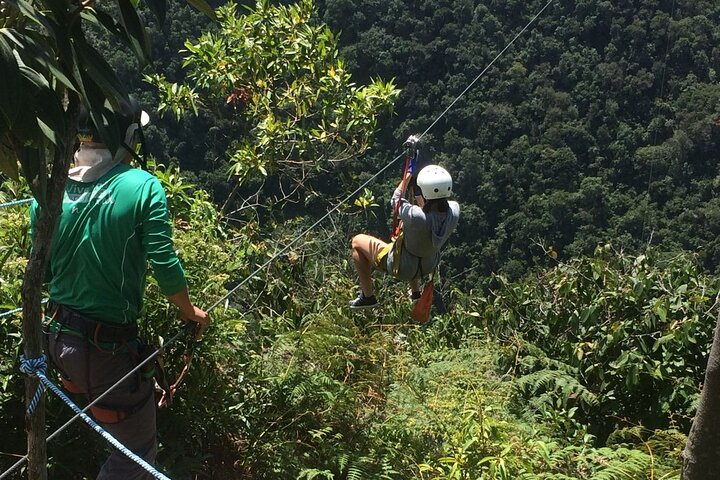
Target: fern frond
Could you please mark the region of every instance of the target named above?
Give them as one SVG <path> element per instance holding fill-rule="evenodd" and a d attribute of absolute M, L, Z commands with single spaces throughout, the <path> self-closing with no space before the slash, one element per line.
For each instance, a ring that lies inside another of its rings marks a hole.
<path fill-rule="evenodd" d="M 354 465 L 348 469 L 347 480 L 362 480 L 368 478 L 368 476 L 361 468 L 356 465 Z"/>
<path fill-rule="evenodd" d="M 516 380 L 516 386 L 523 395 L 534 396 L 539 396 L 543 393 L 548 392 L 553 392 L 561 395 L 565 398 L 573 397 L 582 404 L 589 407 L 594 407 L 598 405 L 598 400 L 597 396 L 583 385 L 574 377 L 563 371 L 547 369 L 543 369 L 521 377 Z"/>
<path fill-rule="evenodd" d="M 622 448 L 615 450 L 602 448 L 597 451 L 600 452 L 609 453 L 608 458 L 611 459 L 609 464 L 593 475 L 593 480 L 637 480 L 647 478 L 652 462 L 651 458 L 643 452 L 638 450 L 630 450 Z"/>

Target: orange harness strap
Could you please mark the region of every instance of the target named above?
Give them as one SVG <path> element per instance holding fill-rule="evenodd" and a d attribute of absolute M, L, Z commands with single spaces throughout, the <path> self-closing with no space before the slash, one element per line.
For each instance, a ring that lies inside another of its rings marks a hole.
<path fill-rule="evenodd" d="M 105 424 L 111 424 L 118 423 L 127 418 L 128 414 L 127 412 L 97 406 L 90 407 L 90 411 L 94 418 L 98 421 Z M 82 389 L 69 379 L 61 378 L 61 381 L 63 385 L 69 392 L 77 394 L 82 394 L 86 393 Z"/>

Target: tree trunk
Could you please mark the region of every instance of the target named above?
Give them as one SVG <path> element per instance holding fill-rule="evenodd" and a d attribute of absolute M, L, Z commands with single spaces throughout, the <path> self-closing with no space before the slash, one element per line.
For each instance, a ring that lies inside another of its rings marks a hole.
<path fill-rule="evenodd" d="M 705 378 L 697 411 L 683 453 L 683 467 L 680 480 L 692 480 L 717 479 L 720 471 L 720 329 L 720 312 L 715 327 L 713 342 L 709 355 Z"/>
<path fill-rule="evenodd" d="M 39 357 L 43 352 L 44 340 L 42 330 L 42 316 L 41 301 L 42 289 L 53 235 L 62 204 L 63 195 L 75 140 L 78 109 L 78 100 L 76 94 L 70 94 L 67 112 L 68 129 L 65 148 L 55 148 L 52 168 L 52 172 L 47 189 L 46 208 L 40 209 L 35 226 L 32 252 L 26 268 L 22 287 L 23 323 L 23 341 L 25 358 L 31 359 Z M 40 400 L 32 416 L 26 418 L 25 424 L 28 437 L 28 479 L 33 480 L 47 480 L 47 461 L 44 399 Z M 26 406 L 30 402 L 40 382 L 36 377 L 27 377 L 25 383 Z"/>

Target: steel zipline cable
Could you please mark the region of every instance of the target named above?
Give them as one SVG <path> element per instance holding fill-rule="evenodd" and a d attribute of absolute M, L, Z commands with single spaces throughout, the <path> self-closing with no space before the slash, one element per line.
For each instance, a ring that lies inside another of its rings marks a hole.
<path fill-rule="evenodd" d="M 226 300 L 243 285 L 251 279 L 263 269 L 288 250 L 308 233 L 358 193 L 403 156 L 402 154 L 396 157 L 389 163 L 323 216 L 300 234 L 283 248 L 275 254 L 236 286 L 207 309 L 208 312 Z M 513 38 L 472 81 L 425 130 L 419 137 L 420 139 L 427 134 L 438 122 L 473 86 L 492 66 L 515 42 L 541 15 L 555 0 L 549 0 Z"/>
<path fill-rule="evenodd" d="M 208 313 L 227 300 L 239 289 L 253 278 L 266 267 L 283 254 L 347 202 L 404 156 L 400 154 L 372 176 L 354 191 L 337 204 L 324 215 L 292 240 L 284 247 L 277 252 L 218 300 L 205 309 Z M 531 19 L 474 79 L 425 130 L 418 138 L 425 136 L 438 122 L 472 87 L 489 69 L 542 14 L 555 0 L 549 0 Z M 86 412 L 115 388 L 162 352 L 166 348 L 176 341 L 191 329 L 186 328 L 181 330 L 134 368 L 84 408 L 81 412 Z M 80 418 L 80 414 L 76 414 L 57 430 L 47 437 L 47 441 L 52 440 L 77 419 Z M 8 470 L 0 476 L 0 480 L 5 478 L 27 460 L 29 456 L 25 455 Z"/>
<path fill-rule="evenodd" d="M 376 173 L 343 200 L 339 202 L 323 216 L 297 236 L 283 248 L 277 252 L 264 263 L 258 267 L 249 275 L 245 278 L 222 297 L 210 306 L 207 310 L 208 312 L 216 307 L 228 299 L 232 295 L 242 286 L 254 277 L 258 273 L 280 256 L 288 250 L 295 244 L 338 209 L 347 202 L 380 175 L 393 165 L 403 154 L 396 157 L 384 167 Z"/>

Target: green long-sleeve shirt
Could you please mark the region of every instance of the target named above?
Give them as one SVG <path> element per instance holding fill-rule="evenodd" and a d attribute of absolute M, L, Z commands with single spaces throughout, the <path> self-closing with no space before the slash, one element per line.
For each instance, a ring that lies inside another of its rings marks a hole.
<path fill-rule="evenodd" d="M 83 184 L 69 179 L 64 195 L 61 215 L 52 242 L 49 266 L 49 295 L 51 299 L 99 321 L 125 324 L 136 320 L 141 310 L 148 260 L 153 267 L 153 274 L 164 294 L 172 295 L 186 288 L 185 275 L 172 243 L 166 196 L 158 179 L 144 171 L 119 164 L 95 182 Z M 34 202 L 31 208 L 31 228 L 37 217 L 38 205 Z"/>

